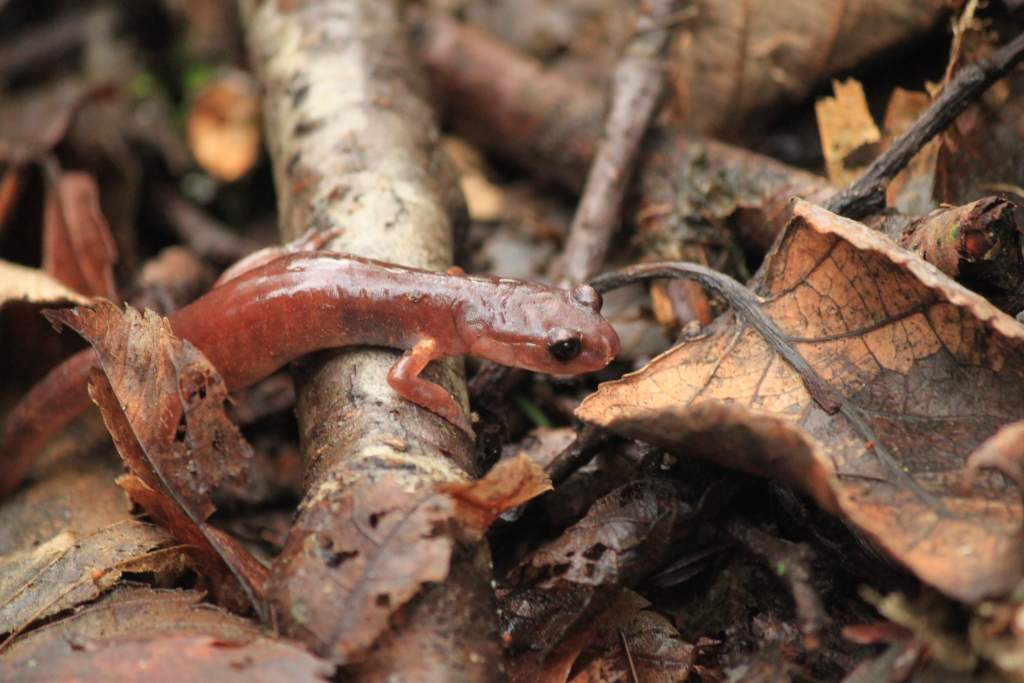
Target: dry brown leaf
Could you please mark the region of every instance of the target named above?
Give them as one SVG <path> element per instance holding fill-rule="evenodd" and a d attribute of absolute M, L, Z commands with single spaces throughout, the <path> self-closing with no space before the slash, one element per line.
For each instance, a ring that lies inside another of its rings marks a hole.
<path fill-rule="evenodd" d="M 396 613 L 428 584 L 443 582 L 448 576 L 456 543 L 476 543 L 500 514 L 551 488 L 550 482 L 544 471 L 524 455 L 502 461 L 477 482 L 443 484 L 437 489 L 412 490 L 391 478 L 362 482 L 354 486 L 326 485 L 304 503 L 304 526 L 293 530 L 273 569 L 269 597 L 277 605 L 288 605 L 291 611 L 285 627 L 305 641 L 320 643 L 319 651 L 339 664 L 358 662 L 384 633 Z"/>
<path fill-rule="evenodd" d="M 587 623 L 581 631 L 561 644 L 545 659 L 526 653 L 511 659 L 509 678 L 514 683 L 565 683 L 573 670 L 572 683 L 632 683 L 637 680 L 654 683 L 680 683 L 687 679 L 696 654 L 696 648 L 683 640 L 668 618 L 647 609 L 652 603 L 631 590 L 625 589 L 605 611 Z"/>
<path fill-rule="evenodd" d="M 48 189 L 43 222 L 43 270 L 79 293 L 90 296 L 102 296 L 115 301 L 119 300 L 114 280 L 113 267 L 117 260 L 117 250 L 108 224 L 101 210 L 97 183 L 90 174 L 83 172 L 65 172 L 53 181 L 55 186 Z"/>
<path fill-rule="evenodd" d="M 95 448 L 90 454 L 94 457 L 57 459 L 57 466 L 43 478 L 20 489 L 0 505 L 0 556 L 41 545 L 63 531 L 70 531 L 78 537 L 84 537 L 102 528 L 132 519 L 130 502 L 122 490 L 113 481 L 122 471 L 121 464 Z M 67 439 L 69 445 L 77 448 L 90 439 L 79 433 Z M 106 434 L 101 425 L 95 426 L 105 439 Z M 55 439 L 55 447 L 60 447 L 62 438 Z"/>
<path fill-rule="evenodd" d="M 511 579 L 519 584 L 501 601 L 503 625 L 510 641 L 517 647 L 527 647 L 546 653 L 568 635 L 583 628 L 615 598 L 620 588 L 657 569 L 684 521 L 687 510 L 669 482 L 647 479 L 621 486 L 597 501 L 582 520 L 568 529 L 557 539 L 539 548 L 512 573 Z"/>
<path fill-rule="evenodd" d="M 502 450 L 502 459 L 507 459 L 523 456 L 527 457 L 541 468 L 547 470 L 558 455 L 576 439 L 577 431 L 574 427 L 539 427 L 532 430 L 519 441 L 506 444 Z"/>
<path fill-rule="evenodd" d="M 452 497 L 456 504 L 456 518 L 470 538 L 481 538 L 494 521 L 503 513 L 553 488 L 550 479 L 541 467 L 530 459 L 524 452 L 514 457 L 501 460 L 482 478 L 474 482 L 457 484 L 449 483 L 443 484 L 440 489 Z"/>
<path fill-rule="evenodd" d="M 8 219 L 11 215 L 22 192 L 25 180 L 23 170 L 15 166 L 10 166 L 5 169 L 0 177 L 0 233 L 1 235 L 8 224 Z"/>
<path fill-rule="evenodd" d="M 881 139 L 881 134 L 870 113 L 863 88 L 860 82 L 853 78 L 845 81 L 833 81 L 834 96 L 822 98 L 816 102 L 815 109 L 822 149 L 826 163 L 829 181 L 836 186 L 844 187 L 856 180 L 875 157 L 876 145 Z"/>
<path fill-rule="evenodd" d="M 239 71 L 230 71 L 220 75 L 197 94 L 188 114 L 187 131 L 190 150 L 198 163 L 213 176 L 225 182 L 237 180 L 249 172 L 259 158 L 261 140 L 259 98 L 258 88 L 250 75 Z"/>
<path fill-rule="evenodd" d="M 156 572 L 172 576 L 183 573 L 185 566 L 185 551 L 170 534 L 161 528 L 135 521 L 126 521 L 108 526 L 80 538 L 70 531 L 62 532 L 37 547 L 7 555 L 0 564 L 0 633 L 19 631 L 34 622 L 96 598 L 113 587 L 125 572 Z"/>
<path fill-rule="evenodd" d="M 205 523 L 215 509 L 209 493 L 223 481 L 240 479 L 245 462 L 251 457 L 251 449 L 223 411 L 229 396 L 223 381 L 206 358 L 190 344 L 172 335 L 168 321 L 148 311 L 144 315 L 128 307 L 124 312 L 111 303 L 99 299 L 90 307 L 47 312 L 52 322 L 69 326 L 88 340 L 98 352 L 103 371 L 94 368 L 89 388 L 129 472 L 118 482 L 132 498 L 183 542 L 195 548 L 202 569 L 213 581 L 219 599 L 239 610 L 247 603 L 265 617 L 261 595 L 266 569 L 232 540 Z"/>
<path fill-rule="evenodd" d="M 91 603 L 63 617 L 47 623 L 18 637 L 3 652 L 2 660 L 5 665 L 30 666 L 31 660 L 66 657 L 89 642 L 128 636 L 148 639 L 171 631 L 181 635 L 215 635 L 225 643 L 243 643 L 262 635 L 257 624 L 203 602 L 204 593 L 193 590 L 164 590 L 125 583 Z"/>
<path fill-rule="evenodd" d="M 68 303 L 87 304 L 89 299 L 70 289 L 43 271 L 6 261 L 0 260 L 0 305 L 9 301 L 19 301 L 31 303 L 52 304 Z"/>
<path fill-rule="evenodd" d="M 795 203 L 794 217 L 767 259 L 756 293 L 762 298 L 761 310 L 788 336 L 793 347 L 843 399 L 847 415 L 830 415 L 813 400 L 798 374 L 773 351 L 758 333 L 732 314 L 722 317 L 701 337 L 676 346 L 638 372 L 603 386 L 576 411 L 580 418 L 635 438 L 648 440 L 762 476 L 777 477 L 808 492 L 824 509 L 842 514 L 851 525 L 925 581 L 958 599 L 971 602 L 1008 590 L 1020 578 L 1023 559 L 1020 498 L 1008 484 L 962 493 L 965 457 L 1000 426 L 1024 417 L 1024 326 L 877 233 L 804 202 Z M 885 453 L 895 460 L 886 467 Z"/>
<path fill-rule="evenodd" d="M 794 102 L 806 97 L 814 83 L 930 30 L 947 9 L 944 0 L 893 3 L 885 0 L 864 0 L 853 6 L 846 0 L 793 0 L 783 3 L 698 1 L 699 16 L 681 32 L 673 49 L 670 77 L 676 92 L 674 103 L 690 127 L 706 132 L 733 133 L 754 114 L 787 101 Z"/>
<path fill-rule="evenodd" d="M 445 151 L 454 163 L 458 176 L 459 185 L 465 198 L 470 218 L 477 221 L 495 221 L 503 216 L 505 208 L 505 195 L 502 189 L 490 182 L 484 173 L 484 162 L 479 152 L 462 139 L 454 137 L 446 137 L 443 142 Z"/>
<path fill-rule="evenodd" d="M 62 681 L 66 683 L 103 683 L 113 680 L 129 683 L 178 683 L 182 681 L 208 681 L 248 683 L 279 683 L 283 681 L 328 681 L 333 668 L 295 645 L 264 639 L 241 644 L 224 643 L 214 636 L 207 635 L 195 636 L 170 634 L 147 639 L 129 637 L 93 643 L 63 658 L 34 660 L 26 675 L 17 680 L 30 681 Z M 13 675 L 19 670 L 8 670 Z"/>
<path fill-rule="evenodd" d="M 18 638 L 0 656 L 0 672 L 10 675 L 10 680 L 56 680 L 47 676 L 59 676 L 59 672 L 71 672 L 80 676 L 89 669 L 88 653 L 128 639 L 135 643 L 150 642 L 157 648 L 164 638 L 202 637 L 214 639 L 219 645 L 231 646 L 225 653 L 245 654 L 242 646 L 281 658 L 283 662 L 265 661 L 252 663 L 253 669 L 242 659 L 232 660 L 254 680 L 262 680 L 272 673 L 283 677 L 272 680 L 316 680 L 331 673 L 332 668 L 294 644 L 264 636 L 257 624 L 240 618 L 201 601 L 204 595 L 198 591 L 160 590 L 139 586 L 121 586 L 93 603 L 66 617 L 47 624 Z M 180 662 L 161 663 L 162 668 L 148 674 L 145 680 L 149 683 L 154 675 L 173 674 L 176 680 L 183 680 Z M 204 669 L 197 680 L 222 680 L 218 669 Z M 97 672 L 110 680 L 111 670 L 102 669 Z M 198 663 L 194 661 L 185 663 L 189 667 Z"/>

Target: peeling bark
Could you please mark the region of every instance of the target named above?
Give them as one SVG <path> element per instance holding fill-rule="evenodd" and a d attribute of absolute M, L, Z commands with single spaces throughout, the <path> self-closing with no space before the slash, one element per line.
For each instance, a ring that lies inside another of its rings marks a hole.
<path fill-rule="evenodd" d="M 453 176 L 437 144 L 439 135 L 420 74 L 408 52 L 396 2 L 368 0 L 274 2 L 239 0 L 253 65 L 264 86 L 264 111 L 277 192 L 282 240 L 294 239 L 310 226 L 345 229 L 327 248 L 411 266 L 442 270 L 452 263 L 452 227 L 463 215 L 450 181 Z M 472 444 L 456 427 L 398 397 L 385 381 L 388 368 L 397 360 L 397 353 L 381 350 L 353 349 L 319 355 L 302 364 L 297 374 L 297 408 L 308 489 L 287 545 L 270 573 L 270 592 L 283 630 L 305 639 L 322 654 L 337 655 L 339 632 L 327 625 L 340 620 L 345 598 L 355 589 L 338 581 L 337 565 L 319 544 L 332 530 L 319 528 L 344 496 L 358 495 L 361 488 L 387 481 L 408 492 L 473 477 Z M 355 664 L 358 680 L 483 681 L 497 678 L 500 656 L 487 550 L 483 545 L 457 547 L 446 581 L 422 590 L 392 616 L 390 629 L 378 638 L 375 647 L 356 658 L 334 656 L 339 663 Z M 452 392 L 463 407 L 467 405 L 461 362 L 434 363 L 425 374 Z"/>

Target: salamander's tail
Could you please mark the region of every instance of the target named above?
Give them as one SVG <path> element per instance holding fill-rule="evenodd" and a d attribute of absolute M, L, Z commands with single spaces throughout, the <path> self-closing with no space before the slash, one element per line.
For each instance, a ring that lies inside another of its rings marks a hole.
<path fill-rule="evenodd" d="M 0 498 L 4 497 L 16 488 L 30 470 L 42 446 L 63 427 L 85 411 L 91 405 L 86 386 L 90 369 L 98 363 L 94 349 L 87 349 L 72 356 L 49 372 L 46 377 L 31 389 L 7 416 L 0 439 Z"/>

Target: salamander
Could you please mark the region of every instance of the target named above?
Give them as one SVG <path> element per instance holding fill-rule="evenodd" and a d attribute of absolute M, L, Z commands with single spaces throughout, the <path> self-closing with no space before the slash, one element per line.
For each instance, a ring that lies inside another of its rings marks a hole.
<path fill-rule="evenodd" d="M 528 281 L 466 274 L 456 268 L 446 273 L 423 270 L 326 251 L 282 252 L 277 250 L 245 259 L 226 273 L 211 291 L 168 317 L 172 330 L 204 353 L 221 374 L 230 391 L 246 388 L 299 357 L 322 349 L 359 345 L 391 347 L 405 352 L 389 370 L 388 383 L 400 396 L 444 418 L 472 437 L 474 431 L 449 392 L 419 375 L 429 362 L 449 356 L 470 355 L 505 365 L 556 375 L 570 375 L 600 370 L 619 353 L 619 340 L 612 326 L 601 316 L 601 296 L 587 284 L 566 290 Z M 0 468 L 0 495 L 11 491 L 28 471 L 34 454 L 51 436 L 90 406 L 86 386 L 90 369 L 99 363 L 95 351 L 87 348 L 57 366 L 25 396 L 9 415 L 0 438 L 0 456 L 7 465 Z"/>

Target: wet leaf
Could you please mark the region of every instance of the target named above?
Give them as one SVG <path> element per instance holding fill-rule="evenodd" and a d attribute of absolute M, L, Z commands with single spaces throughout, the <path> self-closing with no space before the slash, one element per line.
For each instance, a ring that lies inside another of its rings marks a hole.
<path fill-rule="evenodd" d="M 61 173 L 54 181 L 54 187 L 49 188 L 44 211 L 43 234 L 43 270 L 81 294 L 119 300 L 114 280 L 113 267 L 117 260 L 117 250 L 107 222 L 101 210 L 97 183 L 90 174 L 82 172 Z"/>
<path fill-rule="evenodd" d="M 1024 415 L 1024 327 L 881 235 L 804 202 L 794 204 L 794 217 L 768 258 L 757 290 L 762 310 L 789 339 L 792 346 L 842 399 L 843 414 L 831 415 L 814 401 L 798 374 L 771 349 L 760 334 L 731 314 L 718 319 L 704 335 L 675 347 L 638 372 L 603 386 L 578 409 L 580 419 L 755 474 L 779 478 L 806 491 L 825 509 L 842 515 L 853 527 L 924 580 L 959 600 L 972 601 L 1008 590 L 1020 576 L 1024 554 L 1021 541 L 1021 502 L 1010 486 L 992 486 L 963 494 L 965 459 L 989 434 Z"/>
<path fill-rule="evenodd" d="M 548 651 L 570 633 L 583 627 L 615 598 L 621 588 L 656 570 L 668 552 L 687 510 L 670 483 L 656 480 L 642 480 L 619 487 L 597 501 L 582 520 L 568 529 L 557 539 L 541 547 L 517 568 L 511 579 L 516 585 L 501 602 L 505 630 L 514 646 Z"/>
<path fill-rule="evenodd" d="M 249 171 L 259 158 L 261 139 L 258 88 L 250 75 L 239 71 L 231 71 L 220 75 L 197 94 L 190 108 L 187 125 L 189 147 L 198 163 L 209 173 L 219 179 L 228 182 L 239 179 Z"/>
<path fill-rule="evenodd" d="M 89 389 L 130 473 L 117 481 L 137 503 L 187 545 L 196 548 L 203 571 L 213 579 L 219 598 L 239 609 L 245 601 L 263 613 L 261 593 L 266 569 L 230 538 L 205 523 L 215 509 L 209 493 L 225 480 L 237 480 L 252 451 L 223 411 L 228 395 L 222 379 L 196 347 L 172 335 L 168 321 L 148 311 L 144 315 L 128 307 L 124 312 L 110 302 L 98 300 L 91 306 L 47 313 L 52 322 L 69 326 L 88 340 L 98 352 L 104 372 L 94 368 Z M 236 593 L 239 588 L 245 596 L 244 600 Z"/>
<path fill-rule="evenodd" d="M 0 564 L 0 633 L 19 631 L 36 621 L 96 598 L 113 587 L 125 572 L 161 572 L 173 575 L 183 573 L 185 551 L 170 534 L 161 528 L 135 521 L 127 521 L 108 526 L 82 537 L 65 530 L 39 546 L 7 555 Z"/>

